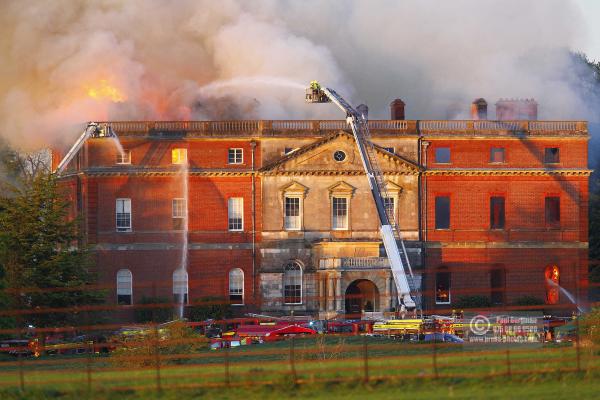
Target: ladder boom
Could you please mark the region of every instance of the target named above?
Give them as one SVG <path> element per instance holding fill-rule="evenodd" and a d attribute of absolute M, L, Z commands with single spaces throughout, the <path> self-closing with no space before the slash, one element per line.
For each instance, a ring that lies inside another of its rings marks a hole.
<path fill-rule="evenodd" d="M 54 172 L 58 175 L 60 175 L 79 152 L 87 140 L 91 137 L 110 137 L 118 139 L 116 134 L 109 124 L 100 124 L 93 122 L 89 122 L 84 131 L 70 149 L 65 156 L 60 162 Z"/>
<path fill-rule="evenodd" d="M 413 309 L 417 306 L 411 295 L 411 286 L 405 270 L 402 255 L 404 255 L 412 282 L 414 279 L 404 244 L 400 235 L 393 213 L 386 209 L 384 198 L 389 198 L 382 172 L 377 163 L 375 149 L 370 137 L 368 122 L 365 116 L 358 113 L 350 104 L 331 88 L 321 87 L 318 83 L 313 81 L 306 94 L 306 101 L 313 103 L 333 102 L 346 113 L 346 120 L 352 131 L 369 184 L 380 222 L 380 232 L 392 272 L 400 304 L 409 309 Z M 402 245 L 402 253 L 398 247 L 398 240 Z"/>

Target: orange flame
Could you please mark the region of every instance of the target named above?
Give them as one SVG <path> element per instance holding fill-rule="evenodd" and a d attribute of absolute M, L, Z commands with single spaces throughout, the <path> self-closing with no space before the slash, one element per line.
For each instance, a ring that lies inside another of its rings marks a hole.
<path fill-rule="evenodd" d="M 126 96 L 120 92 L 118 88 L 110 85 L 107 80 L 100 80 L 96 86 L 86 88 L 88 96 L 98 100 L 107 99 L 113 102 L 123 102 L 126 100 Z"/>

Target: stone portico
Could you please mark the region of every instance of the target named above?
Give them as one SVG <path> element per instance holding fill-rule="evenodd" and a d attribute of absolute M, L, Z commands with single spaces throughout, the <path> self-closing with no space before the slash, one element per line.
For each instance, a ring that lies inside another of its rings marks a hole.
<path fill-rule="evenodd" d="M 379 223 L 368 184 L 352 135 L 341 131 L 328 137 L 296 149 L 262 169 L 263 219 L 260 277 L 261 312 L 273 314 L 309 315 L 326 319 L 355 313 L 360 318 L 364 313 L 389 314 L 395 309 L 397 302 L 392 274 L 379 236 Z M 416 267 L 421 265 L 418 237 L 418 165 L 408 158 L 417 142 L 413 138 L 396 137 L 388 149 L 377 148 L 378 162 L 385 175 L 389 197 L 388 204 L 399 223 L 403 238 L 411 243 L 409 254 Z M 289 296 L 296 286 L 285 274 L 291 262 L 302 270 L 301 299 Z M 406 150 L 406 156 L 393 153 L 391 149 Z M 294 207 L 293 217 L 288 217 L 290 204 Z M 267 142 L 264 148 L 272 152 Z"/>

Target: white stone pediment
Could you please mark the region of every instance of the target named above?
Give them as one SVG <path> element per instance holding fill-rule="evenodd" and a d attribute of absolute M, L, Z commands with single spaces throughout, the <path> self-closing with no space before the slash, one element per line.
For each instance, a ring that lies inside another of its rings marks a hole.
<path fill-rule="evenodd" d="M 386 183 L 386 191 L 391 194 L 396 194 L 396 195 L 402 192 L 403 188 L 397 184 L 389 180 L 387 180 Z"/>
<path fill-rule="evenodd" d="M 352 135 L 342 131 L 317 142 L 303 147 L 263 168 L 262 171 L 268 173 L 282 173 L 291 172 L 295 173 L 352 174 L 363 173 L 363 168 L 359 152 Z M 376 151 L 378 164 L 384 173 L 416 173 L 420 170 L 417 165 L 396 155 L 391 154 L 377 147 Z"/>
<path fill-rule="evenodd" d="M 309 188 L 295 181 L 292 181 L 292 182 L 281 187 L 280 190 L 281 191 L 287 194 L 292 194 L 305 195 Z"/>
<path fill-rule="evenodd" d="M 340 181 L 329 187 L 328 189 L 332 196 L 333 195 L 352 195 L 356 189 L 356 188 L 349 184 L 343 181 Z"/>

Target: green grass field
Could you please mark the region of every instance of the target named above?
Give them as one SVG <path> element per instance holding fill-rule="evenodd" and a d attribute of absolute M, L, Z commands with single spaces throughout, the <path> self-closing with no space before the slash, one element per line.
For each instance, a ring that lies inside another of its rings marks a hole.
<path fill-rule="evenodd" d="M 156 357 L 133 356 L 127 359 L 110 356 L 49 356 L 19 360 L 7 357 L 0 359 L 0 398 L 81 398 L 89 395 L 93 398 L 151 398 L 161 389 L 163 398 L 262 398 L 350 398 L 368 396 L 372 398 L 430 398 L 434 396 L 462 398 L 509 398 L 525 396 L 529 398 L 587 398 L 600 391 L 599 374 L 600 358 L 595 348 L 583 347 L 578 351 L 573 346 L 487 345 L 407 344 L 384 338 L 342 337 L 312 337 L 279 342 L 214 351 L 204 349 L 188 354 L 162 354 L 157 362 Z"/>

